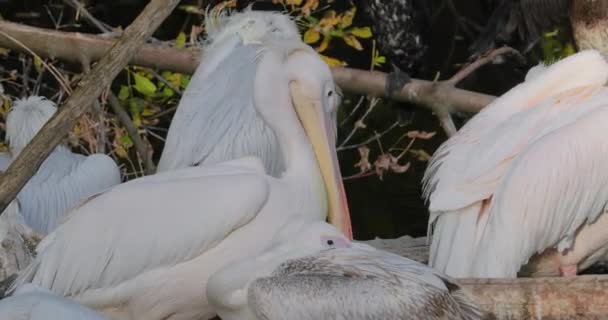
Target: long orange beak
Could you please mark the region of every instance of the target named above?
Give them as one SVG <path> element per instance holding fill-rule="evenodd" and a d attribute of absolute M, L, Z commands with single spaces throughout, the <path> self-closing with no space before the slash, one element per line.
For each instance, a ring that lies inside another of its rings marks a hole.
<path fill-rule="evenodd" d="M 336 140 L 335 135 L 334 126 L 324 110 L 321 98 L 313 98 L 305 94 L 301 86 L 297 81 L 290 82 L 290 89 L 295 109 L 307 135 L 311 143 L 319 165 L 324 182 L 328 200 L 329 208 L 328 221 L 342 232 L 351 240 L 353 239 L 351 221 L 341 176 L 335 145 Z"/>

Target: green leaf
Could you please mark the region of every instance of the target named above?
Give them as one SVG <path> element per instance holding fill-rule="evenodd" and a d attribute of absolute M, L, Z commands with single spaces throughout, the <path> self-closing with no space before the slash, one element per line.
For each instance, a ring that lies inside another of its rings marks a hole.
<path fill-rule="evenodd" d="M 129 149 L 133 146 L 133 142 L 129 136 L 125 134 L 124 134 L 119 138 L 119 142 L 121 146 L 128 150 Z"/>
<path fill-rule="evenodd" d="M 188 85 L 191 79 L 191 76 L 187 75 L 183 75 L 181 78 L 181 88 L 185 89 Z"/>
<path fill-rule="evenodd" d="M 184 32 L 180 32 L 177 37 L 175 41 L 175 48 L 180 49 L 186 48 L 185 47 L 186 39 L 186 35 Z"/>
<path fill-rule="evenodd" d="M 134 87 L 137 91 L 146 96 L 153 96 L 155 93 L 157 89 L 156 85 L 151 81 L 147 78 L 137 73 L 133 73 L 134 79 L 135 79 L 135 83 Z"/>
<path fill-rule="evenodd" d="M 118 97 L 120 101 L 124 101 L 128 99 L 130 95 L 130 91 L 128 86 L 122 85 L 121 85 Z"/>
<path fill-rule="evenodd" d="M 312 16 L 308 16 L 304 18 L 311 24 L 316 25 L 319 23 L 319 19 L 316 18 Z"/>
<path fill-rule="evenodd" d="M 363 39 L 371 38 L 372 36 L 372 32 L 370 27 L 366 27 L 358 28 L 360 27 L 356 27 L 349 30 L 349 32 L 353 35 L 359 38 L 365 38 Z"/>
<path fill-rule="evenodd" d="M 162 91 L 163 96 L 167 97 L 171 97 L 174 96 L 174 91 L 168 87 L 165 86 Z"/>

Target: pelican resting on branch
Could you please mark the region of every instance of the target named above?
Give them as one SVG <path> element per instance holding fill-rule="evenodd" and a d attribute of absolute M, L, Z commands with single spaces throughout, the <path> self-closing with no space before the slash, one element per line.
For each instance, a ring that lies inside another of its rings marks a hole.
<path fill-rule="evenodd" d="M 272 238 L 293 220 L 323 221 L 327 218 L 348 238 L 352 238 L 349 216 L 336 154 L 334 124 L 329 116 L 337 107 L 336 87 L 329 67 L 312 48 L 301 41 L 275 41 L 265 39 L 244 57 L 255 67 L 246 76 L 233 64 L 223 64 L 223 71 L 230 76 L 253 80 L 253 88 L 249 97 L 259 115 L 275 133 L 286 168 L 279 178 L 268 175 L 260 158 L 247 157 L 206 166 L 197 166 L 163 172 L 129 181 L 94 197 L 71 212 L 69 219 L 43 240 L 38 249 L 38 256 L 18 277 L 13 288 L 29 283 L 48 289 L 57 294 L 71 298 L 112 318 L 157 320 L 206 319 L 215 315 L 215 309 L 210 306 L 205 293 L 206 283 L 213 273 L 236 260 L 261 253 L 272 243 Z M 232 87 L 220 87 L 213 94 L 219 96 L 218 102 L 234 94 Z M 235 33 L 230 41 L 237 41 L 241 36 Z"/>
<path fill-rule="evenodd" d="M 352 243 L 333 227 L 323 222 L 307 223 L 297 229 L 288 229 L 278 237 L 274 246 L 261 255 L 234 263 L 219 271 L 210 278 L 207 291 L 211 303 L 216 306 L 219 316 L 224 320 L 340 319 L 349 320 L 384 319 L 482 319 L 483 314 L 460 287 L 447 277 L 418 262 L 359 243 Z"/>
<path fill-rule="evenodd" d="M 598 51 L 590 50 L 578 53 L 549 66 L 538 66 L 528 74 L 525 81 L 497 99 L 469 121 L 457 134 L 445 142 L 434 154 L 424 178 L 424 193 L 429 200 L 431 214 L 429 222 L 431 236 L 430 265 L 439 271 L 455 277 L 516 277 L 522 266 L 528 264 L 522 272 L 532 276 L 573 275 L 604 257 L 608 243 L 608 216 L 604 215 L 608 197 L 608 172 L 605 168 L 605 161 L 608 157 L 608 142 L 602 134 L 608 121 L 608 63 Z"/>
<path fill-rule="evenodd" d="M 262 160 L 267 171 L 274 176 L 279 176 L 285 167 L 275 133 L 256 111 L 252 97 L 256 64 L 251 63 L 251 56 L 256 54 L 258 45 L 266 41 L 297 41 L 301 38 L 297 28 L 289 16 L 267 11 L 254 11 L 249 8 L 244 11 L 228 16 L 213 10 L 205 19 L 208 36 L 203 59 L 194 73 L 188 86 L 184 92 L 170 126 L 165 145 L 158 167 L 158 172 L 198 165 L 209 165 L 246 156 L 256 156 Z M 217 95 L 226 88 L 230 88 L 231 95 Z M 332 122 L 336 122 L 337 114 L 334 113 Z M 225 72 L 228 67 L 235 72 Z"/>
<path fill-rule="evenodd" d="M 47 290 L 31 285 L 25 285 L 17 291 L 10 297 L 0 300 L 0 314 L 4 320 L 110 320 L 110 319 L 94 311 L 66 298 L 58 296 Z"/>
<path fill-rule="evenodd" d="M 54 149 L 35 174 L 16 196 L 25 224 L 44 236 L 55 229 L 62 221 L 68 211 L 79 204 L 92 195 L 105 190 L 121 182 L 120 170 L 112 158 L 104 154 L 94 154 L 87 156 L 74 153 L 65 145 L 59 145 Z M 17 100 L 9 111 L 6 122 L 6 140 L 9 147 L 9 152 L 0 154 L 0 170 L 5 170 L 56 111 L 56 107 L 52 101 L 40 96 L 33 96 L 23 99 Z"/>

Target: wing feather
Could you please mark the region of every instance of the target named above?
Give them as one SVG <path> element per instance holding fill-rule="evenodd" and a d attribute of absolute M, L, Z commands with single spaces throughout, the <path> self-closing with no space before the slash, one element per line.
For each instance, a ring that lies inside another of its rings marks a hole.
<path fill-rule="evenodd" d="M 550 98 L 536 106 L 516 114 L 500 124 L 492 131 L 479 138 L 477 144 L 469 151 L 475 155 L 460 172 L 454 173 L 455 181 L 449 188 L 436 190 L 431 197 L 430 211 L 438 211 L 459 209 L 488 198 L 496 191 L 498 185 L 513 162 L 522 151 L 537 139 L 551 132 L 577 120 L 593 111 L 603 107 L 608 99 L 608 89 L 600 85 L 595 85 L 571 89 Z"/>
<path fill-rule="evenodd" d="M 473 263 L 474 274 L 481 277 L 515 277 L 520 267 L 534 254 L 547 248 L 559 245 L 566 248 L 570 247 L 576 231 L 583 225 L 593 223 L 603 211 L 608 199 L 608 172 L 605 168 L 605 161 L 608 157 L 608 142 L 601 133 L 605 130 L 605 124 L 608 120 L 608 105 L 605 106 L 564 127 L 549 133 L 526 148 L 513 164 L 500 184 L 496 193 L 495 200 L 491 206 L 487 226 L 481 238 L 481 243 Z"/>
<path fill-rule="evenodd" d="M 140 182 L 136 179 L 120 185 L 91 199 L 73 212 L 69 220 L 61 225 L 40 244 L 41 249 L 36 259 L 17 279 L 15 288 L 28 281 L 63 295 L 75 295 L 87 289 L 110 287 L 130 279 L 143 272 L 191 259 L 217 244 L 231 232 L 253 219 L 265 203 L 269 192 L 268 181 L 253 170 L 234 170 L 234 174 L 226 174 L 228 168 L 224 167 L 221 176 L 211 168 L 194 167 L 179 170 L 177 178 L 169 179 L 167 175 L 162 175 L 156 180 L 153 176 L 145 177 L 146 181 Z M 239 201 L 234 201 L 234 195 L 239 195 Z"/>
<path fill-rule="evenodd" d="M 29 289 L 24 292 L 18 292 L 13 296 L 0 300 L 0 313 L 3 319 L 14 320 L 109 320 L 109 319 L 75 302 L 65 298 L 54 295 L 51 293 L 41 289 Z"/>
<path fill-rule="evenodd" d="M 481 138 L 486 136 L 502 123 L 513 115 L 533 107 L 549 97 L 572 88 L 588 85 L 604 85 L 608 79 L 608 65 L 600 53 L 594 50 L 586 50 L 565 58 L 546 68 L 546 70 L 527 81 L 515 87 L 497 99 L 481 111 L 461 128 L 458 133 L 440 146 L 433 155 L 423 178 L 423 196 L 428 199 L 437 190 L 451 190 L 457 184 L 461 183 L 461 175 L 469 165 L 479 154 L 472 151 L 479 146 Z"/>
<path fill-rule="evenodd" d="M 447 319 L 476 319 L 473 313 L 481 314 L 470 302 L 460 305 L 460 301 L 450 296 L 450 292 L 457 286 L 439 276 L 429 267 L 408 259 L 358 244 L 356 248 L 336 249 L 323 251 L 313 256 L 287 261 L 277 268 L 271 276 L 257 279 L 249 287 L 248 298 L 251 308 L 260 319 L 285 319 L 289 318 L 308 319 L 390 319 L 412 318 L 441 319 L 447 314 Z M 275 303 L 280 300 L 284 303 Z"/>
<path fill-rule="evenodd" d="M 171 124 L 164 149 L 158 167 L 159 172 L 202 164 L 208 165 L 245 156 L 256 156 L 262 159 L 268 172 L 275 176 L 283 171 L 283 161 L 274 133 L 257 113 L 253 105 L 253 87 L 260 45 L 243 45 L 237 35 L 213 50 L 213 56 L 204 60 L 196 71 L 183 95 Z"/>

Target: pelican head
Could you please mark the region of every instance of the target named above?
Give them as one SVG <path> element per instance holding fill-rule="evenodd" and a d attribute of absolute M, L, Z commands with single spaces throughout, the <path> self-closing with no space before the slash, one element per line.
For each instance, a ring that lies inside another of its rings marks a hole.
<path fill-rule="evenodd" d="M 208 13 L 205 23 L 208 39 L 206 39 L 212 43 L 220 42 L 234 35 L 239 35 L 245 44 L 254 43 L 259 43 L 266 36 L 270 36 L 276 39 L 295 39 L 299 38 L 299 33 L 296 25 L 289 16 L 274 12 L 264 11 L 253 11 L 250 5 L 246 10 L 230 15 L 225 14 L 222 11 L 214 10 Z"/>
<path fill-rule="evenodd" d="M 255 82 L 254 97 L 256 109 L 265 121 L 273 128 L 282 144 L 288 148 L 296 148 L 296 141 L 300 141 L 304 133 L 312 147 L 322 176 L 326 193 L 329 212 L 329 221 L 352 240 L 352 229 L 335 146 L 336 142 L 336 124 L 330 114 L 335 114 L 339 101 L 338 92 L 329 67 L 312 48 L 300 42 L 283 40 L 275 44 L 284 50 L 269 50 L 262 53 Z M 289 159 L 289 152 L 284 155 L 287 163 L 293 163 L 296 159 Z M 292 124 L 299 123 L 304 132 Z M 282 108 L 274 107 L 278 102 Z"/>
<path fill-rule="evenodd" d="M 20 152 L 33 138 L 46 122 L 50 119 L 57 109 L 54 103 L 44 97 L 38 96 L 32 96 L 25 98 L 16 100 L 9 111 L 6 122 L 6 140 L 9 145 L 14 156 Z"/>

